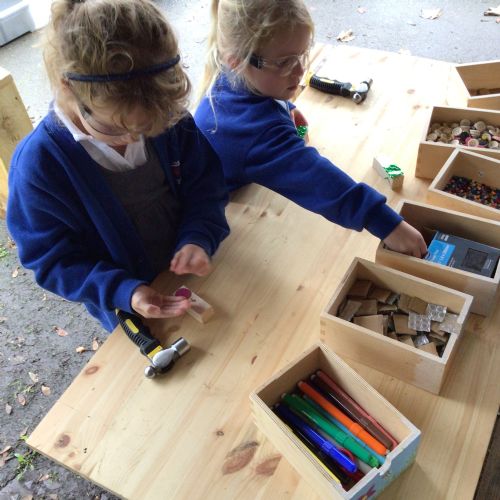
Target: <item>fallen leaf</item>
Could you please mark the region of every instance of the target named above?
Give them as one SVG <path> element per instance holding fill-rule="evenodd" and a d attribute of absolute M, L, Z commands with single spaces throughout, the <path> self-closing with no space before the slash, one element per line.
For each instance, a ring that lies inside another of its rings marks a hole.
<path fill-rule="evenodd" d="M 5 321 L 9 318 L 5 317 L 0 317 L 0 323 L 6 322 Z"/>
<path fill-rule="evenodd" d="M 30 379 L 35 383 L 36 383 L 40 380 L 39 379 L 38 375 L 32 372 L 28 372 Z"/>
<path fill-rule="evenodd" d="M 99 343 L 97 338 L 94 338 L 92 344 L 92 349 L 93 351 L 97 351 L 99 348 Z"/>
<path fill-rule="evenodd" d="M 342 42 L 347 42 L 352 40 L 356 37 L 353 34 L 353 30 L 351 29 L 340 32 L 339 34 L 338 34 L 336 39 Z"/>
<path fill-rule="evenodd" d="M 500 16 L 500 4 L 499 6 L 495 8 L 491 7 L 486 11 L 484 13 L 485 16 Z M 498 22 L 500 21 L 495 21 Z"/>
<path fill-rule="evenodd" d="M 43 292 L 42 301 L 46 301 L 47 300 L 47 296 L 45 292 L 44 294 Z"/>
<path fill-rule="evenodd" d="M 38 480 L 38 482 L 42 482 L 45 481 L 50 478 L 50 475 L 49 474 L 45 474 L 41 476 L 40 476 Z"/>
<path fill-rule="evenodd" d="M 363 7 L 359 7 L 358 9 L 357 7 L 357 12 L 361 14 L 363 14 L 367 12 L 367 9 Z"/>
<path fill-rule="evenodd" d="M 75 349 L 75 351 L 78 353 L 82 353 L 87 351 L 86 347 L 80 346 Z"/>
<path fill-rule="evenodd" d="M 0 455 L 6 454 L 11 448 L 12 450 L 12 446 L 9 445 L 7 446 L 1 451 L 0 450 Z"/>
<path fill-rule="evenodd" d="M 52 500 L 58 500 L 58 495 L 56 494 L 49 494 L 48 498 Z"/>
<path fill-rule="evenodd" d="M 433 20 L 439 18 L 442 14 L 443 13 L 441 8 L 436 8 L 432 9 L 422 9 L 420 15 L 421 18 Z"/>
<path fill-rule="evenodd" d="M 6 414 L 9 415 L 12 413 L 12 406 L 7 403 L 6 402 L 5 408 Z"/>
<path fill-rule="evenodd" d="M 68 335 L 68 332 L 61 328 L 57 326 L 54 326 L 53 329 L 59 336 L 64 337 Z"/>
<path fill-rule="evenodd" d="M 16 278 L 18 276 L 19 272 L 19 266 L 16 266 L 13 271 L 12 274 L 12 278 Z"/>
<path fill-rule="evenodd" d="M 16 244 L 9 236 L 6 244 L 7 248 L 12 249 L 16 248 Z"/>
<path fill-rule="evenodd" d="M 411 52 L 407 49 L 403 49 L 403 48 L 399 50 L 398 53 L 404 55 L 411 55 Z"/>
<path fill-rule="evenodd" d="M 34 499 L 33 495 L 28 494 L 30 495 L 26 495 L 22 497 L 21 496 L 21 500 L 32 500 Z"/>
<path fill-rule="evenodd" d="M 46 396 L 50 395 L 51 394 L 51 390 L 50 387 L 46 386 L 42 384 L 41 388 L 41 392 Z"/>
<path fill-rule="evenodd" d="M 22 394 L 17 394 L 17 399 L 20 405 L 25 406 L 27 401 L 26 400 L 25 396 Z"/>
<path fill-rule="evenodd" d="M 22 437 L 26 436 L 27 432 L 29 427 L 25 427 L 21 432 L 19 435 L 20 438 L 24 438 Z"/>

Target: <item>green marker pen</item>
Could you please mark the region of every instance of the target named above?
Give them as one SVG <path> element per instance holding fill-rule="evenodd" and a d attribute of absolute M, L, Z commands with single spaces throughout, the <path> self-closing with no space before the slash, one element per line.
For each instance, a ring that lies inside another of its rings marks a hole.
<path fill-rule="evenodd" d="M 372 455 L 358 444 L 353 438 L 349 436 L 332 423 L 328 421 L 322 416 L 303 399 L 296 395 L 292 394 L 285 394 L 282 398 L 283 402 L 296 411 L 304 415 L 318 427 L 330 436 L 342 446 L 353 453 L 358 458 L 372 467 L 377 467 L 380 465 L 378 459 Z"/>

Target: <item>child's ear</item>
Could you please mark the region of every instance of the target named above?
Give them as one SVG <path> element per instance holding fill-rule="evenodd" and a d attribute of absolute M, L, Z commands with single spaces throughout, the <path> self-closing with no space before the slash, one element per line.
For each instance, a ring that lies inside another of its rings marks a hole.
<path fill-rule="evenodd" d="M 234 55 L 230 55 L 229 57 L 228 55 L 227 61 L 228 67 L 232 70 L 233 70 L 238 67 L 238 66 L 241 62 L 241 60 L 235 56 Z"/>

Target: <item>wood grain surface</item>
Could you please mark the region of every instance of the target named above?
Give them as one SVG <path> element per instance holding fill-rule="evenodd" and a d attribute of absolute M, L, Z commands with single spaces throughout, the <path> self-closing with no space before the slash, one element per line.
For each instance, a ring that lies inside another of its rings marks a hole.
<path fill-rule="evenodd" d="M 119 329 L 111 335 L 28 439 L 29 445 L 81 475 L 123 497 L 133 499 L 316 499 L 308 485 L 252 424 L 248 395 L 320 338 L 320 315 L 355 255 L 373 260 L 378 240 L 367 232 L 359 233 L 340 228 L 261 187 L 249 186 L 236 193 L 226 211 L 233 231 L 217 253 L 214 272 L 207 278 L 174 278 L 166 273 L 158 278 L 155 286 L 168 293 L 185 283 L 214 307 L 215 315 L 204 325 L 189 317 L 151 323 L 154 333 L 167 343 L 183 335 L 193 347 L 163 379 L 149 380 L 142 375 L 147 361 Z M 413 178 L 418 146 L 432 104 L 464 105 L 461 95 L 454 93 L 457 76 L 452 64 L 363 49 L 325 46 L 322 53 L 323 73 L 330 78 L 360 80 L 370 77 L 375 81 L 367 100 L 360 105 L 306 88 L 296 103 L 309 120 L 311 144 L 358 180 L 369 183 L 387 195 L 393 207 L 401 197 L 424 201 L 428 181 Z M 381 496 L 386 499 L 467 499 L 473 496 L 500 401 L 498 334 L 499 309 L 493 318 L 472 316 L 440 397 L 436 396 L 358 364 L 350 364 L 422 432 L 422 441 L 415 463 Z M 371 167 L 374 155 L 387 153 L 406 173 L 402 192 L 396 194 Z"/>

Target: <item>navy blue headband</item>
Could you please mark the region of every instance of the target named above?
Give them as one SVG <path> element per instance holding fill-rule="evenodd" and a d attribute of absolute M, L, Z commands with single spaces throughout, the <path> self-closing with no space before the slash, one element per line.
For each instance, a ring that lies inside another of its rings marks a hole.
<path fill-rule="evenodd" d="M 175 57 L 162 63 L 144 68 L 123 73 L 105 74 L 85 74 L 68 72 L 64 74 L 65 79 L 83 82 L 102 82 L 125 81 L 144 76 L 155 74 L 169 69 L 176 65 L 180 60 L 180 56 L 176 55 Z"/>

